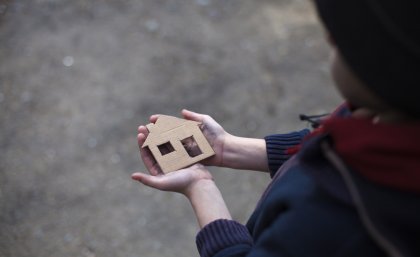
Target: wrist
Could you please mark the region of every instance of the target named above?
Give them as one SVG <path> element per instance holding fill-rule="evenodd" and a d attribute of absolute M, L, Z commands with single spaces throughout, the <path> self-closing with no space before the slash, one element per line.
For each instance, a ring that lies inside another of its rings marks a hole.
<path fill-rule="evenodd" d="M 220 219 L 232 219 L 221 194 L 218 188 L 213 180 L 206 179 L 208 180 L 200 180 L 193 184 L 190 188 L 185 194 L 189 200 L 192 206 L 197 218 L 197 220 L 201 228 L 214 221 Z"/>
<path fill-rule="evenodd" d="M 232 143 L 234 140 L 235 136 L 232 135 L 226 132 L 225 133 L 223 137 L 223 141 L 221 151 L 221 155 L 218 167 L 230 167 L 230 163 L 229 154 L 231 151 Z"/>
<path fill-rule="evenodd" d="M 213 179 L 201 179 L 193 183 L 185 190 L 184 194 L 191 202 L 195 196 L 208 193 L 211 193 L 211 191 L 218 190 L 216 185 Z"/>
<path fill-rule="evenodd" d="M 268 171 L 267 156 L 265 140 L 261 139 L 249 138 L 233 136 L 234 135 L 228 135 L 225 140 L 223 155 L 223 167 L 233 168 L 234 169 L 243 169 L 263 171 Z"/>
<path fill-rule="evenodd" d="M 221 167 L 234 168 L 235 168 L 237 161 L 238 161 L 238 157 L 240 154 L 241 149 L 240 148 L 241 143 L 240 142 L 242 138 L 230 134 L 226 134 L 225 136 L 221 161 Z"/>

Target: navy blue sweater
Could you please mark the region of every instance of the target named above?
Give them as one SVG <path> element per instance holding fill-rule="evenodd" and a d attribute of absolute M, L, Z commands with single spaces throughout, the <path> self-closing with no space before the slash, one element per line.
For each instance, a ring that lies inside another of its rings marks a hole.
<path fill-rule="evenodd" d="M 375 185 L 353 172 L 341 174 L 340 160 L 330 146 L 328 136 L 318 136 L 307 141 L 301 151 L 295 156 L 287 155 L 284 150 L 291 146 L 298 144 L 308 131 L 304 130 L 289 134 L 268 136 L 266 139 L 270 170 L 273 180 L 263 195 L 254 212 L 245 226 L 233 220 L 217 220 L 204 227 L 197 236 L 196 241 L 201 257 L 254 256 L 268 257 L 276 256 L 420 256 L 420 224 L 419 219 L 420 209 L 418 196 Z M 363 203 L 357 196 L 362 195 Z M 357 192 L 352 187 L 355 183 Z"/>

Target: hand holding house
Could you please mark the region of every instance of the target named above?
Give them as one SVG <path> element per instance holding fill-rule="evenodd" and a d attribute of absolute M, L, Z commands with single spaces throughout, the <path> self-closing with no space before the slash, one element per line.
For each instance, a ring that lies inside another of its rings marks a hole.
<path fill-rule="evenodd" d="M 165 115 L 161 115 L 154 124 L 152 123 L 145 125 L 150 132 L 142 146 L 142 148 L 148 147 L 153 156 L 160 166 L 163 172 L 166 173 L 184 168 L 214 155 L 215 153 L 205 137 L 199 127 L 200 123 L 195 121 L 187 120 Z"/>

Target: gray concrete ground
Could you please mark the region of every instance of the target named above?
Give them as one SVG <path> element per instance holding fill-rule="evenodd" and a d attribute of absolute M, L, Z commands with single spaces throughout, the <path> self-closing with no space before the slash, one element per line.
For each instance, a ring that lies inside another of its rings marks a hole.
<path fill-rule="evenodd" d="M 310 2 L 306 0 L 99 0 L 95 1 L 83 0 L 0 1 L 0 257 L 67 256 L 109 256 L 115 257 L 196 256 L 195 235 L 198 230 L 195 218 L 187 201 L 180 195 L 149 189 L 130 180 L 131 172 L 144 170 L 137 151 L 136 127 L 147 121 L 150 114 L 163 113 L 178 116 L 181 109 L 186 108 L 211 115 L 234 135 L 261 137 L 270 133 L 283 132 L 307 126 L 296 119 L 299 113 L 318 113 L 330 110 L 340 101 L 332 87 L 328 72 L 328 50 Z M 234 217 L 241 222 L 246 221 L 269 180 L 267 175 L 255 172 L 211 168 Z"/>

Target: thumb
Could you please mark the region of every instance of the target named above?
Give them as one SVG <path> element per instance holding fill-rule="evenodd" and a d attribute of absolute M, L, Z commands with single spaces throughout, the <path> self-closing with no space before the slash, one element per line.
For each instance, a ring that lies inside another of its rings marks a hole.
<path fill-rule="evenodd" d="M 204 116 L 203 114 L 195 113 L 197 112 L 190 111 L 186 109 L 183 109 L 181 112 L 183 116 L 185 119 L 199 122 L 203 122 Z"/>

